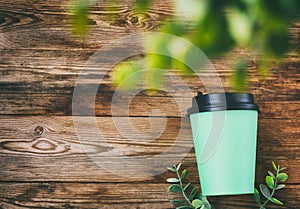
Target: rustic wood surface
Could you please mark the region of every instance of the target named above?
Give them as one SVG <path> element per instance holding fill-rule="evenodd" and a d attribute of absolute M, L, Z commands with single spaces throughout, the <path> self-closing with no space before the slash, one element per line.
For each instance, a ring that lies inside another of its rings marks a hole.
<path fill-rule="evenodd" d="M 142 21 L 138 24 L 132 22 L 132 17 L 138 16 L 133 9 L 134 5 L 131 0 L 121 1 L 116 5 L 108 1 L 99 1 L 92 9 L 90 19 L 91 30 L 84 41 L 72 35 L 68 18 L 70 1 L 46 0 L 20 0 L 14 1 L 0 0 L 0 142 L 0 208 L 8 209 L 25 208 L 173 208 L 169 201 L 173 196 L 167 192 L 168 184 L 164 181 L 173 174 L 164 170 L 158 175 L 132 178 L 123 176 L 135 168 L 139 169 L 140 164 L 132 165 L 128 168 L 120 166 L 120 175 L 113 174 L 96 164 L 90 157 L 98 153 L 105 153 L 118 148 L 124 155 L 141 157 L 154 156 L 169 149 L 174 143 L 181 127 L 185 137 L 172 150 L 169 157 L 176 160 L 183 150 L 188 151 L 183 161 L 189 172 L 188 177 L 193 184 L 199 184 L 189 122 L 170 92 L 160 92 L 153 96 L 141 92 L 131 101 L 128 114 L 122 110 L 112 115 L 111 108 L 115 89 L 111 84 L 111 72 L 107 73 L 97 92 L 95 111 L 97 124 L 106 139 L 106 143 L 93 140 L 79 140 L 74 125 L 72 113 L 72 98 L 77 77 L 91 55 L 111 41 L 132 34 L 145 31 L 155 31 L 163 20 L 169 18 L 173 11 L 171 1 L 156 1 L 149 13 L 140 15 Z M 264 80 L 259 80 L 256 71 L 256 60 L 251 63 L 249 85 L 251 91 L 260 105 L 262 111 L 259 117 L 256 182 L 262 183 L 272 160 L 283 166 L 287 166 L 289 175 L 286 188 L 278 193 L 278 198 L 284 200 L 285 205 L 280 207 L 273 206 L 269 208 L 282 208 L 297 209 L 300 204 L 300 116 L 299 86 L 300 74 L 300 60 L 298 55 L 291 53 L 280 63 L 275 62 L 271 67 L 272 75 Z M 212 197 L 210 199 L 217 209 L 248 208 L 257 208 L 251 195 Z M 230 90 L 229 77 L 232 72 L 230 67 L 236 57 L 245 55 L 246 51 L 235 49 L 232 54 L 213 61 L 226 90 Z M 128 115 L 134 127 L 155 137 L 151 142 L 137 134 L 129 137 L 122 135 L 114 125 L 113 119 L 121 121 Z M 86 124 L 86 133 L 95 131 L 95 127 L 89 126 L 88 122 L 93 116 L 93 107 L 82 115 L 75 116 L 75 120 Z M 86 70 L 82 86 L 98 85 L 95 72 Z M 193 77 L 182 78 L 191 89 L 197 85 L 201 91 L 205 88 Z M 294 38 L 300 37 L 300 23 L 295 23 L 291 28 Z M 176 96 L 188 107 L 192 98 L 178 93 Z M 155 128 L 160 129 L 159 124 L 166 125 L 161 135 L 157 135 Z M 108 72 L 104 62 L 96 73 Z M 165 113 L 165 118 L 155 114 L 157 108 Z M 210 72 L 202 71 L 201 76 L 212 76 Z M 106 155 L 106 162 L 110 162 Z"/>

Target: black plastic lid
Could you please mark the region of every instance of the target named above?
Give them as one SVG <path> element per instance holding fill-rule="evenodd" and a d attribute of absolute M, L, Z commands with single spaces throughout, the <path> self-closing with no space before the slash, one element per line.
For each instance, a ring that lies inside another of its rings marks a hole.
<path fill-rule="evenodd" d="M 203 94 L 199 91 L 197 96 L 193 98 L 192 103 L 192 108 L 188 109 L 188 115 L 195 113 L 202 112 L 208 112 L 226 110 L 254 110 L 259 112 L 259 107 L 258 105 L 254 103 L 254 98 L 252 94 L 248 93 L 221 93 L 207 94 Z"/>

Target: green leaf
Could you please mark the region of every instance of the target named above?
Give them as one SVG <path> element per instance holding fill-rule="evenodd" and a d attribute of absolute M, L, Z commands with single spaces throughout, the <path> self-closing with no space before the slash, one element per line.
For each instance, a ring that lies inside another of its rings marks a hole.
<path fill-rule="evenodd" d="M 276 178 L 274 174 L 270 171 L 268 171 L 268 173 L 275 181 Z"/>
<path fill-rule="evenodd" d="M 128 63 L 122 63 L 116 66 L 113 71 L 112 78 L 112 82 L 121 89 L 124 90 L 129 90 L 134 88 L 138 84 L 140 80 L 143 67 L 144 66 L 140 63 L 135 62 L 132 62 Z"/>
<path fill-rule="evenodd" d="M 148 88 L 148 89 L 152 89 L 159 90 L 161 87 L 164 81 L 164 74 L 165 70 L 164 69 L 152 68 L 151 69 L 147 69 L 145 72 L 145 81 Z"/>
<path fill-rule="evenodd" d="M 288 179 L 288 175 L 285 173 L 281 173 L 279 174 L 278 174 L 276 178 L 277 178 L 278 181 L 286 181 Z"/>
<path fill-rule="evenodd" d="M 275 165 L 274 161 L 272 161 L 272 164 L 275 171 L 277 171 L 277 168 L 278 170 L 276 163 Z"/>
<path fill-rule="evenodd" d="M 245 89 L 247 85 L 247 76 L 248 78 L 247 71 L 247 62 L 244 60 L 240 60 L 235 64 L 234 69 L 234 71 L 232 76 L 231 77 L 231 81 L 235 89 L 236 90 L 241 91 Z"/>
<path fill-rule="evenodd" d="M 267 34 L 268 38 L 266 39 L 265 40 L 265 44 L 264 48 L 265 53 L 269 53 L 269 54 L 277 57 L 281 57 L 287 52 L 289 44 L 288 45 L 289 34 L 286 28 L 282 28 L 279 32 L 279 30 L 275 32 L 274 31 L 270 32 Z M 277 44 L 274 44 L 275 43 Z"/>
<path fill-rule="evenodd" d="M 171 185 L 170 185 L 168 189 L 169 192 L 176 193 L 180 193 L 182 191 L 179 185 L 175 184 Z"/>
<path fill-rule="evenodd" d="M 287 167 L 282 167 L 284 168 L 280 168 L 279 171 L 282 171 L 287 169 Z"/>
<path fill-rule="evenodd" d="M 184 178 L 186 175 L 187 171 L 188 170 L 184 169 L 181 174 L 181 179 L 185 179 Z"/>
<path fill-rule="evenodd" d="M 192 202 L 192 206 L 196 208 L 202 206 L 203 204 L 203 202 L 202 201 L 198 199 L 194 199 Z"/>
<path fill-rule="evenodd" d="M 171 200 L 170 202 L 174 205 L 181 205 L 187 203 L 185 201 L 181 200 Z"/>
<path fill-rule="evenodd" d="M 78 35 L 83 35 L 87 33 L 89 27 L 88 25 L 89 21 L 88 17 L 89 11 L 88 12 L 89 6 L 89 2 L 84 0 L 73 0 L 73 7 L 71 10 L 71 23 L 73 28 L 73 32 L 74 32 Z"/>
<path fill-rule="evenodd" d="M 260 196 L 260 195 L 257 189 L 255 187 L 254 192 L 254 198 L 258 205 L 261 205 Z"/>
<path fill-rule="evenodd" d="M 179 163 L 176 168 L 177 170 L 178 171 L 179 171 L 182 164 L 183 163 Z"/>
<path fill-rule="evenodd" d="M 283 184 L 278 185 L 275 189 L 278 190 L 284 188 L 286 186 Z"/>
<path fill-rule="evenodd" d="M 284 205 L 282 204 L 284 203 L 279 200 L 273 197 L 269 199 L 271 200 L 270 201 L 278 205 Z"/>
<path fill-rule="evenodd" d="M 270 196 L 270 192 L 267 186 L 263 184 L 260 184 L 259 188 L 260 186 L 260 190 L 264 197 L 267 197 L 265 198 L 269 199 L 271 195 Z"/>
<path fill-rule="evenodd" d="M 206 197 L 201 194 L 203 193 L 200 193 L 196 195 L 196 198 L 202 200 L 204 203 L 203 199 Z"/>
<path fill-rule="evenodd" d="M 152 2 L 152 0 L 136 0 L 136 4 L 137 6 L 138 12 L 145 12 L 147 11 L 149 7 Z"/>
<path fill-rule="evenodd" d="M 209 209 L 213 208 L 210 204 L 206 197 L 204 196 L 202 196 L 201 200 L 202 200 L 204 204 L 206 209 Z"/>
<path fill-rule="evenodd" d="M 193 209 L 193 207 L 191 206 L 179 206 L 181 207 L 176 207 L 176 209 Z"/>
<path fill-rule="evenodd" d="M 274 187 L 274 179 L 270 176 L 266 176 L 265 181 L 267 185 L 270 189 L 273 189 Z"/>
<path fill-rule="evenodd" d="M 183 189 L 184 191 L 189 187 L 191 183 L 190 183 L 186 184 L 186 185 Z"/>
<path fill-rule="evenodd" d="M 251 40 L 252 30 L 252 22 L 248 15 L 244 12 L 236 8 L 237 9 L 233 9 L 228 13 L 227 18 L 229 25 L 229 31 L 231 34 L 231 35 L 235 40 L 238 44 L 242 44 L 242 45 L 246 44 Z"/>
<path fill-rule="evenodd" d="M 168 177 L 167 182 L 171 183 L 175 183 L 179 182 L 179 179 L 175 178 L 169 178 Z"/>
<path fill-rule="evenodd" d="M 198 190 L 198 188 L 196 187 L 194 187 L 191 192 L 189 198 L 190 201 L 192 201 L 197 194 Z"/>
<path fill-rule="evenodd" d="M 174 167 L 167 167 L 168 170 L 172 172 L 176 172 L 176 168 Z"/>

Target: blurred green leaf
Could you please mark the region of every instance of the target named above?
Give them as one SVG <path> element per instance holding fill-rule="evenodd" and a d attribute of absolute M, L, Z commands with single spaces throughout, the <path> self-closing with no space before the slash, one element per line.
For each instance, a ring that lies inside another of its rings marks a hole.
<path fill-rule="evenodd" d="M 89 26 L 89 21 L 88 17 L 89 11 L 89 1 L 83 0 L 73 0 L 72 4 L 71 13 L 70 20 L 71 18 L 71 23 L 73 30 L 76 34 L 81 36 L 87 33 Z"/>
<path fill-rule="evenodd" d="M 244 60 L 239 60 L 234 67 L 234 71 L 232 77 L 231 75 L 231 80 L 234 88 L 235 90 L 240 91 L 245 90 L 247 86 L 247 76 L 248 78 L 247 69 L 247 62 Z"/>
<path fill-rule="evenodd" d="M 114 85 L 115 85 L 122 90 L 129 90 L 135 87 L 139 82 L 141 78 L 142 74 L 143 65 L 141 63 L 135 62 L 131 62 L 129 63 L 123 63 L 119 64 L 114 68 L 112 76 L 112 81 Z"/>
<path fill-rule="evenodd" d="M 151 68 L 158 69 L 169 69 L 173 60 L 170 57 L 171 54 L 168 48 L 168 43 L 171 41 L 165 37 L 160 36 L 156 37 L 154 35 L 150 35 L 145 38 L 144 43 L 145 51 L 149 53 L 147 55 L 145 58 L 146 65 L 147 69 L 153 69 Z"/>
<path fill-rule="evenodd" d="M 252 29 L 253 25 L 252 20 L 245 12 L 240 10 L 236 8 L 234 8 L 228 13 L 227 17 L 229 24 L 229 30 L 231 35 L 238 44 L 244 45 L 249 43 L 252 37 Z"/>
<path fill-rule="evenodd" d="M 146 12 L 149 8 L 150 4 L 151 6 L 152 0 L 134 0 L 136 1 L 137 9 L 139 12 Z"/>
<path fill-rule="evenodd" d="M 160 32 L 171 34 L 178 36 L 182 36 L 188 32 L 187 30 L 187 26 L 184 22 L 180 21 L 169 21 L 171 22 L 167 22 L 160 28 Z"/>
<path fill-rule="evenodd" d="M 153 69 L 147 69 L 144 74 L 147 88 L 150 90 L 158 90 L 160 89 L 162 84 L 163 84 L 164 75 L 164 71 L 166 70 L 161 69 L 157 69 L 151 68 Z"/>
<path fill-rule="evenodd" d="M 276 178 L 277 178 L 278 181 L 286 181 L 288 179 L 288 175 L 285 173 L 279 173 Z"/>
<path fill-rule="evenodd" d="M 204 12 L 207 11 L 207 5 L 203 1 L 195 0 L 174 0 L 176 9 L 176 16 L 180 18 L 182 21 L 182 19 L 186 21 L 193 21 L 199 19 Z"/>
<path fill-rule="evenodd" d="M 265 42 L 264 51 L 269 54 L 273 56 L 279 57 L 283 57 L 283 55 L 287 52 L 289 44 L 289 35 L 287 31 L 287 28 L 282 28 L 284 29 L 280 29 L 280 31 L 270 31 L 265 40 Z"/>

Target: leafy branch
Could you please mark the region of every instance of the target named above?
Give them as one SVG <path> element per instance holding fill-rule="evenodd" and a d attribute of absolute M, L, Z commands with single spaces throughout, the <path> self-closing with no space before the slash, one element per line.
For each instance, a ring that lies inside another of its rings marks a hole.
<path fill-rule="evenodd" d="M 300 50 L 300 42 L 297 38 L 293 38 L 289 29 L 296 21 L 299 21 L 300 0 L 253 0 L 255 1 L 247 0 L 225 1 L 217 0 L 173 0 L 175 13 L 173 17 L 163 22 L 157 31 L 180 37 L 185 39 L 200 49 L 210 58 L 218 58 L 220 55 L 228 53 L 235 47 L 240 47 L 247 50 L 247 55 L 243 55 L 242 58 L 237 58 L 237 62 L 233 65 L 234 73 L 231 78 L 234 90 L 244 90 L 247 86 L 248 65 L 253 59 L 257 64 L 257 68 L 262 76 L 268 75 L 270 65 L 275 59 L 280 61 L 288 53 L 293 53 L 298 55 Z M 166 70 L 177 69 L 184 74 L 191 74 L 194 72 L 185 64 L 191 60 L 193 56 L 191 48 L 183 48 L 174 44 L 177 40 L 173 38 L 166 39 L 159 36 L 155 36 L 149 39 L 144 44 L 146 56 L 143 65 L 135 62 L 130 63 L 123 71 L 119 70 L 114 73 L 113 83 L 118 86 L 125 81 L 129 82 L 134 79 L 144 81 L 148 89 L 158 89 L 163 82 L 163 75 Z M 72 0 L 70 14 L 71 23 L 73 30 L 76 34 L 83 35 L 87 33 L 89 26 L 89 16 L 92 6 L 99 0 Z M 138 13 L 142 14 L 150 11 L 154 3 L 154 0 L 133 0 L 132 10 Z M 167 51 L 170 57 L 152 53 L 147 54 L 148 51 L 162 51 Z M 135 88 L 136 82 L 130 85 L 123 85 L 124 89 Z M 134 73 L 140 69 L 147 69 L 147 73 Z M 180 52 L 181 61 L 172 58 Z M 117 5 L 119 0 L 109 0 L 110 3 Z M 139 23 L 139 17 L 137 16 L 132 21 Z M 127 79 L 130 75 L 134 75 L 129 81 Z"/>
<path fill-rule="evenodd" d="M 183 180 L 187 174 L 187 170 L 185 168 L 180 174 L 180 170 L 182 163 L 181 163 L 176 166 L 166 168 L 172 172 L 176 173 L 177 178 L 168 178 L 166 182 L 173 183 L 173 184 L 169 186 L 168 191 L 172 193 L 181 193 L 184 199 L 185 200 L 171 200 L 171 202 L 175 207 L 176 205 L 176 209 L 212 209 L 212 207 L 208 201 L 205 196 L 198 192 L 200 188 L 196 187 L 191 188 L 191 183 L 188 183 L 184 185 Z"/>
<path fill-rule="evenodd" d="M 180 170 L 182 163 L 180 163 L 176 166 L 175 164 L 173 167 L 167 167 L 168 170 L 176 174 L 176 177 L 168 178 L 166 182 L 172 183 L 168 189 L 169 192 L 182 195 L 183 199 L 176 199 L 169 201 L 178 209 L 214 209 L 214 207 L 208 202 L 207 198 L 200 193 L 198 187 L 192 187 L 190 183 L 184 183 L 183 181 L 185 178 L 187 173 L 187 169 L 183 169 L 182 173 Z M 283 202 L 274 197 L 275 191 L 282 189 L 286 186 L 280 183 L 286 181 L 288 178 L 288 174 L 281 172 L 286 169 L 285 167 L 281 168 L 278 164 L 277 166 L 273 161 L 272 163 L 275 173 L 268 171 L 268 175 L 265 178 L 265 184 L 260 184 L 259 187 L 260 192 L 255 187 L 254 190 L 254 198 L 258 205 L 260 209 L 266 209 L 266 205 L 270 202 L 279 205 L 283 205 Z M 263 202 L 261 198 L 260 191 L 262 195 L 265 199 Z"/>
<path fill-rule="evenodd" d="M 273 197 L 276 191 L 281 189 L 285 187 L 285 185 L 283 184 L 279 184 L 279 182 L 283 182 L 287 180 L 289 176 L 285 173 L 281 173 L 281 171 L 285 170 L 287 168 L 280 168 L 280 166 L 275 164 L 276 163 L 272 162 L 273 167 L 276 174 L 275 175 L 270 171 L 268 171 L 268 175 L 265 177 L 265 181 L 266 185 L 264 184 L 260 184 L 259 187 L 261 193 L 266 199 L 262 204 L 260 195 L 259 190 L 255 188 L 254 193 L 254 198 L 259 206 L 260 208 L 258 209 L 266 209 L 265 207 L 269 201 L 270 202 L 271 202 L 278 205 L 283 205 L 283 202 L 274 197 Z"/>

